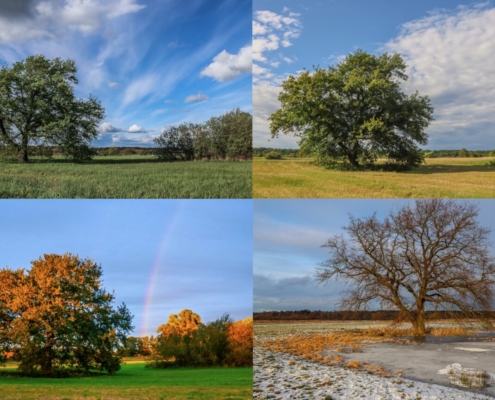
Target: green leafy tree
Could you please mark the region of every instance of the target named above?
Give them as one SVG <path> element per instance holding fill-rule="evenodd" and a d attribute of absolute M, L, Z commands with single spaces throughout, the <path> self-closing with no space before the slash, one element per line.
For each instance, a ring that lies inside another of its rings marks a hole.
<path fill-rule="evenodd" d="M 112 373 L 120 369 L 120 358 L 116 353 L 123 344 L 127 334 L 131 329 L 132 316 L 124 304 L 115 309 L 112 304 L 115 296 L 107 292 L 101 286 L 102 268 L 89 259 L 83 260 L 71 254 L 59 255 L 49 254 L 33 262 L 30 271 L 4 269 L 0 271 L 0 341 L 7 350 L 14 351 L 16 359 L 20 361 L 19 369 L 28 374 L 52 375 L 68 368 L 87 371 L 95 369 Z"/>
<path fill-rule="evenodd" d="M 398 169 L 418 166 L 423 160 L 422 153 L 417 145 L 427 143 L 427 135 L 424 131 L 432 120 L 433 109 L 427 96 L 420 96 L 417 92 L 409 96 L 402 92 L 400 82 L 408 79 L 405 73 L 406 65 L 399 54 L 392 55 L 384 54 L 377 56 L 358 50 L 353 54 L 349 54 L 344 61 L 327 69 L 317 67 L 314 72 L 304 71 L 298 76 L 291 76 L 282 83 L 282 89 L 278 97 L 282 107 L 269 117 L 272 137 L 276 137 L 280 133 L 291 133 L 300 138 L 299 145 L 304 152 L 314 154 L 319 164 L 330 165 L 343 162 L 355 167 L 374 164 L 378 157 L 384 157 L 392 161 Z"/>
<path fill-rule="evenodd" d="M 20 162 L 28 162 L 30 146 L 60 146 L 65 156 L 78 160 L 90 159 L 94 154 L 88 144 L 98 135 L 97 126 L 104 117 L 104 110 L 98 100 L 91 96 L 88 100 L 79 99 L 75 97 L 73 85 L 78 83 L 76 76 L 77 70 L 74 61 L 58 59 L 50 60 L 40 54 L 15 63 L 10 69 L 4 64 L 0 70 L 0 144 L 16 153 Z"/>

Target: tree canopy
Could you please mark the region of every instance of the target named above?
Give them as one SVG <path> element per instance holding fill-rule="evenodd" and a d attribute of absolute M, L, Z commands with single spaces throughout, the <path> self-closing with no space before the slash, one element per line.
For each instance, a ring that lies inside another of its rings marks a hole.
<path fill-rule="evenodd" d="M 102 268 L 89 259 L 81 259 L 77 256 L 69 254 L 60 255 L 50 254 L 33 261 L 29 271 L 4 269 L 0 270 L 0 352 L 9 351 L 14 353 L 14 358 L 19 361 L 19 368 L 23 373 L 32 374 L 53 375 L 69 369 L 76 369 L 85 371 L 98 370 L 113 373 L 120 369 L 120 360 L 116 351 L 122 346 L 127 334 L 131 329 L 132 316 L 124 303 L 115 309 L 113 305 L 114 295 L 105 291 L 101 286 Z"/>
<path fill-rule="evenodd" d="M 252 115 L 237 108 L 218 117 L 213 117 L 201 124 L 185 123 L 165 129 L 154 141 L 157 146 L 156 154 L 160 159 L 170 161 L 205 160 L 247 160 L 252 158 Z"/>
<path fill-rule="evenodd" d="M 89 144 L 98 134 L 97 126 L 104 117 L 104 110 L 98 100 L 91 96 L 86 100 L 75 98 L 73 85 L 78 83 L 76 76 L 77 69 L 73 60 L 62 60 L 58 58 L 51 61 L 40 54 L 15 63 L 11 68 L 4 64 L 0 70 L 0 146 L 7 147 L 18 156 L 19 161 L 28 162 L 30 146 L 61 146 L 65 156 L 78 160 L 89 159 L 92 154 Z"/>
<path fill-rule="evenodd" d="M 433 109 L 427 96 L 420 96 L 417 92 L 409 96 L 401 90 L 400 82 L 408 79 L 405 73 L 406 65 L 399 54 L 390 55 L 386 53 L 378 56 L 358 50 L 336 66 L 331 66 L 327 69 L 316 67 L 313 72 L 304 71 L 298 76 L 291 76 L 284 81 L 278 98 L 282 107 L 269 117 L 272 137 L 276 137 L 280 133 L 291 133 L 300 138 L 299 144 L 302 151 L 316 155 L 316 161 L 325 166 L 337 165 L 342 162 L 353 167 L 372 166 L 380 156 L 389 159 L 388 168 L 403 169 L 418 166 L 424 159 L 417 145 L 427 143 L 426 129 L 432 120 Z"/>
<path fill-rule="evenodd" d="M 327 282 L 333 278 L 342 279 L 351 286 L 341 303 L 342 309 L 360 310 L 370 304 L 379 304 L 382 309 L 398 310 L 400 319 L 411 322 L 417 336 L 426 335 L 425 314 L 427 310 L 450 312 L 454 317 L 482 319 L 489 327 L 494 323 L 487 311 L 492 311 L 495 298 L 495 258 L 489 251 L 489 236 L 490 230 L 481 226 L 476 219 L 478 211 L 473 203 L 436 200 L 417 200 L 414 206 L 406 206 L 381 221 L 375 215 L 363 219 L 351 217 L 349 225 L 344 228 L 347 235 L 334 235 L 322 246 L 329 250 L 331 256 L 317 269 L 316 276 L 320 282 Z"/>

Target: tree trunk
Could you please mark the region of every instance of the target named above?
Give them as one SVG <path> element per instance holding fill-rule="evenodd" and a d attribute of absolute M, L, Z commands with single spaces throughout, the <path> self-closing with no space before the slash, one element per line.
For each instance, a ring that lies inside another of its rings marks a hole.
<path fill-rule="evenodd" d="M 420 337 L 422 337 L 426 336 L 426 324 L 424 312 L 420 311 L 416 314 L 416 315 L 414 320 L 412 321 L 414 330 L 414 335 Z"/>
<path fill-rule="evenodd" d="M 352 153 L 348 153 L 348 159 L 350 163 L 353 167 L 359 167 L 359 163 L 358 163 L 356 155 Z"/>
<path fill-rule="evenodd" d="M 29 161 L 28 156 L 28 152 L 27 148 L 25 148 L 21 150 L 18 155 L 18 161 L 22 163 L 24 163 Z"/>
<path fill-rule="evenodd" d="M 49 344 L 45 347 L 45 351 L 44 358 L 42 368 L 42 373 L 45 375 L 50 375 L 52 372 L 52 348 Z"/>

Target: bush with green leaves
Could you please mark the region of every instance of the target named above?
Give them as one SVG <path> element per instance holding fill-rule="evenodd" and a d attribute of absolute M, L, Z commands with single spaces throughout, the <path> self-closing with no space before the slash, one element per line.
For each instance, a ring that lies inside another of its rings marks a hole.
<path fill-rule="evenodd" d="M 271 151 L 271 152 L 265 154 L 265 159 L 270 160 L 280 160 L 283 158 L 281 154 L 279 152 L 275 151 Z"/>
<path fill-rule="evenodd" d="M 160 136 L 153 140 L 156 145 L 155 154 L 159 159 L 170 161 L 209 160 L 249 160 L 252 156 L 252 115 L 237 108 L 218 117 L 213 117 L 201 124 L 185 123 L 163 129 Z"/>

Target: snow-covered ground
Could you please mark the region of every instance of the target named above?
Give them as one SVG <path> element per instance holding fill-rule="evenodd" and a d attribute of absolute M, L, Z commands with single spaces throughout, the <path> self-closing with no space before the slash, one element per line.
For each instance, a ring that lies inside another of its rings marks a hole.
<path fill-rule="evenodd" d="M 254 354 L 254 372 L 253 399 L 320 399 L 324 400 L 353 399 L 387 400 L 392 399 L 433 400 L 461 400 L 465 399 L 494 400 L 487 396 L 432 384 L 423 383 L 396 377 L 390 378 L 385 378 L 338 367 L 332 367 L 308 361 L 282 353 L 274 353 L 255 345 Z"/>

